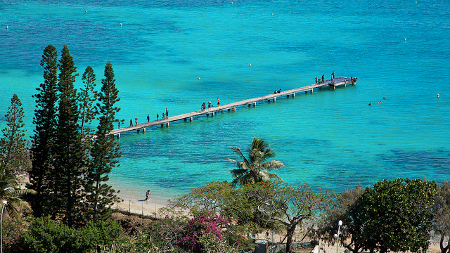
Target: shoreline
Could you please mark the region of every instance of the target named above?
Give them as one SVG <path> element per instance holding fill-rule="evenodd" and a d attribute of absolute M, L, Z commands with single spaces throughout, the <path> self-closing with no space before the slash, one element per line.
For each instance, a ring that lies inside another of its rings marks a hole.
<path fill-rule="evenodd" d="M 118 210 L 132 213 L 157 217 L 160 209 L 167 206 L 168 201 L 162 199 L 154 198 L 150 195 L 148 200 L 141 199 L 135 198 L 137 197 L 130 194 L 117 193 L 116 191 L 116 195 L 124 201 L 114 203 L 111 209 L 116 209 Z M 29 181 L 28 175 L 24 174 L 18 176 L 19 182 L 19 189 L 25 189 L 26 185 Z"/>
<path fill-rule="evenodd" d="M 152 198 L 150 195 L 148 200 L 141 199 L 137 199 L 133 196 L 128 195 L 120 193 L 116 195 L 124 201 L 114 203 L 112 207 L 114 209 L 131 213 L 137 214 L 157 217 L 160 209 L 166 207 L 169 201 L 160 200 L 162 199 Z"/>

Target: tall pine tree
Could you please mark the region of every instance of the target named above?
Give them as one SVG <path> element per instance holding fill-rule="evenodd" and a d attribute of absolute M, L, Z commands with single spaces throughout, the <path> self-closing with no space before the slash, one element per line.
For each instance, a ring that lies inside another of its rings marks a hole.
<path fill-rule="evenodd" d="M 24 138 L 25 134 L 23 119 L 24 115 L 21 101 L 15 93 L 11 100 L 11 104 L 6 115 L 7 127 L 2 130 L 3 137 L 0 141 L 0 162 L 3 163 L 6 174 L 13 176 L 28 170 L 30 160 L 29 153 L 27 150 L 27 142 Z"/>
<path fill-rule="evenodd" d="M 81 133 L 88 135 L 90 134 L 90 126 L 92 122 L 96 115 L 95 105 L 94 103 L 97 99 L 97 91 L 95 90 L 96 84 L 95 85 L 96 76 L 92 67 L 88 66 L 82 76 L 83 84 L 84 82 L 84 87 L 80 89 L 79 98 L 80 103 L 79 108 L 80 108 L 81 128 Z"/>
<path fill-rule="evenodd" d="M 97 105 L 100 114 L 99 123 L 96 134 L 96 139 L 91 153 L 92 161 L 88 171 L 88 182 L 85 189 L 88 193 L 87 202 L 90 208 L 88 215 L 96 220 L 109 218 L 111 211 L 110 206 L 119 199 L 115 194 L 115 190 L 110 186 L 105 183 L 109 180 L 108 175 L 114 167 L 118 166 L 118 160 L 121 155 L 119 151 L 119 146 L 113 136 L 107 133 L 113 129 L 113 123 L 116 122 L 115 115 L 120 109 L 115 104 L 120 100 L 118 97 L 118 91 L 115 86 L 114 72 L 110 61 L 106 63 L 104 75 L 106 79 L 102 79 L 102 86 Z"/>
<path fill-rule="evenodd" d="M 74 64 L 73 58 L 70 54 L 68 47 L 64 45 L 60 61 L 59 70 L 59 80 L 58 84 L 59 96 L 58 119 L 54 154 L 55 154 L 53 179 L 55 183 L 54 188 L 55 203 L 61 210 L 55 209 L 56 215 L 61 217 L 66 224 L 70 227 L 76 225 L 81 217 L 81 204 L 83 200 L 82 182 L 86 158 L 82 145 L 82 136 L 80 132 L 77 92 L 74 88 L 74 84 L 76 75 L 76 68 Z"/>
<path fill-rule="evenodd" d="M 36 191 L 36 195 L 29 200 L 35 216 L 41 216 L 48 215 L 52 205 L 51 200 L 52 191 L 49 182 L 49 176 L 52 174 L 53 164 L 52 152 L 56 134 L 57 114 L 56 104 L 57 100 L 57 52 L 55 46 L 49 45 L 44 49 L 40 65 L 45 69 L 43 74 L 44 82 L 36 89 L 38 93 L 34 95 L 36 103 L 35 115 L 33 119 L 33 124 L 35 124 L 34 135 L 32 138 L 32 167 L 29 174 L 30 182 L 27 187 Z"/>

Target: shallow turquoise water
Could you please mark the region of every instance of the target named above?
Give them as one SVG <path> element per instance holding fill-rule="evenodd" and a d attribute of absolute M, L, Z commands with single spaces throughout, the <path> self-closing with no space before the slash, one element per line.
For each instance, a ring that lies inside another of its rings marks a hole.
<path fill-rule="evenodd" d="M 145 134 L 128 133 L 120 139 L 122 155 L 121 166 L 112 172 L 110 182 L 125 195 L 141 197 L 149 187 L 154 197 L 164 200 L 212 180 L 232 180 L 228 171 L 233 168 L 225 158 L 236 158 L 229 147 L 234 145 L 245 149 L 256 136 L 268 141 L 286 167 L 275 172 L 289 183 L 307 182 L 313 186 L 339 191 L 355 187 L 359 181 L 364 187 L 385 178 L 391 179 L 401 177 L 434 179 L 439 182 L 450 177 L 450 94 L 449 90 L 450 70 L 450 2 L 444 1 L 371 1 L 194 1 L 77 1 L 2 1 L 0 7 L 0 119 L 1 128 L 5 126 L 4 117 L 12 94 L 17 93 L 24 104 L 28 134 L 32 133 L 33 100 L 31 96 L 42 80 L 42 70 L 39 64 L 43 49 L 51 43 L 61 51 L 63 44 L 67 43 L 81 75 L 88 64 L 95 69 L 99 86 L 105 62 L 111 59 L 116 75 L 116 83 L 121 97 L 119 118 L 129 120 L 138 117 L 141 123 L 149 113 L 153 119 L 168 107 L 171 116 L 197 110 L 203 102 L 216 102 L 218 96 L 223 104 L 272 93 L 276 89 L 288 90 L 313 83 L 315 77 L 323 74 L 328 78 L 334 70 L 337 76 L 358 76 L 358 85 L 340 89 L 316 91 L 312 94 L 297 94 L 296 99 L 279 99 L 276 104 L 261 104 L 254 108 L 241 108 L 235 113 L 222 113 L 213 118 L 200 118 L 194 122 L 172 124 L 170 128 L 149 129 Z"/>

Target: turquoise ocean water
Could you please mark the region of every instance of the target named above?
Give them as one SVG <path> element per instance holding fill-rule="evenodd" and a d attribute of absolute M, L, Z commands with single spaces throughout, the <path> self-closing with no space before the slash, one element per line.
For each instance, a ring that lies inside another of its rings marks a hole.
<path fill-rule="evenodd" d="M 387 1 L 369 0 L 227 1 L 211 0 L 161 1 L 29 1 L 0 1 L 0 127 L 5 128 L 5 115 L 13 94 L 18 93 L 25 110 L 28 135 L 32 134 L 32 120 L 35 104 L 31 96 L 42 81 L 43 70 L 39 65 L 43 50 L 50 43 L 60 51 L 66 42 L 81 75 L 89 64 L 95 69 L 99 87 L 106 61 L 111 60 L 116 76 L 116 85 L 120 92 L 120 119 L 145 121 L 148 113 L 153 120 L 168 107 L 170 116 L 199 110 L 201 103 L 211 101 L 214 105 L 218 98 L 224 104 L 268 94 L 277 89 L 287 90 L 311 84 L 316 76 L 329 78 L 334 70 L 337 76 L 358 76 L 358 85 L 334 90 L 316 91 L 312 94 L 297 94 L 296 99 L 279 99 L 276 104 L 263 103 L 254 108 L 241 108 L 235 113 L 222 113 L 213 118 L 202 117 L 191 123 L 180 122 L 165 128 L 150 129 L 144 134 L 124 133 L 120 140 L 122 155 L 119 168 L 113 169 L 109 182 L 125 196 L 141 199 L 147 189 L 151 189 L 153 198 L 165 200 L 213 180 L 233 180 L 228 171 L 234 167 L 225 158 L 236 158 L 229 146 L 247 148 L 254 137 L 266 139 L 277 153 L 276 159 L 283 161 L 286 167 L 275 172 L 288 183 L 307 182 L 314 187 L 339 191 L 356 186 L 358 182 L 367 187 L 382 179 L 409 178 L 426 178 L 441 182 L 450 178 L 450 2 L 443 0 L 397 0 Z M 81 85 L 81 77 L 77 77 L 77 85 Z"/>

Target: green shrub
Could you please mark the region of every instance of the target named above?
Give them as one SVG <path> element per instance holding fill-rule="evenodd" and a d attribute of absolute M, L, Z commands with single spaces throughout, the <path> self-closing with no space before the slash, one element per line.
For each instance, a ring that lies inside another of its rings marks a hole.
<path fill-rule="evenodd" d="M 22 244 L 26 252 L 38 252 L 43 253 L 50 252 L 54 253 L 63 252 L 79 252 L 83 253 L 93 250 L 111 246 L 114 241 L 118 239 L 122 232 L 121 227 L 115 222 L 105 222 L 101 221 L 98 223 L 91 222 L 83 228 L 79 229 L 70 228 L 66 225 L 60 224 L 48 218 L 37 218 L 31 222 L 30 226 L 27 232 L 21 234 Z"/>

